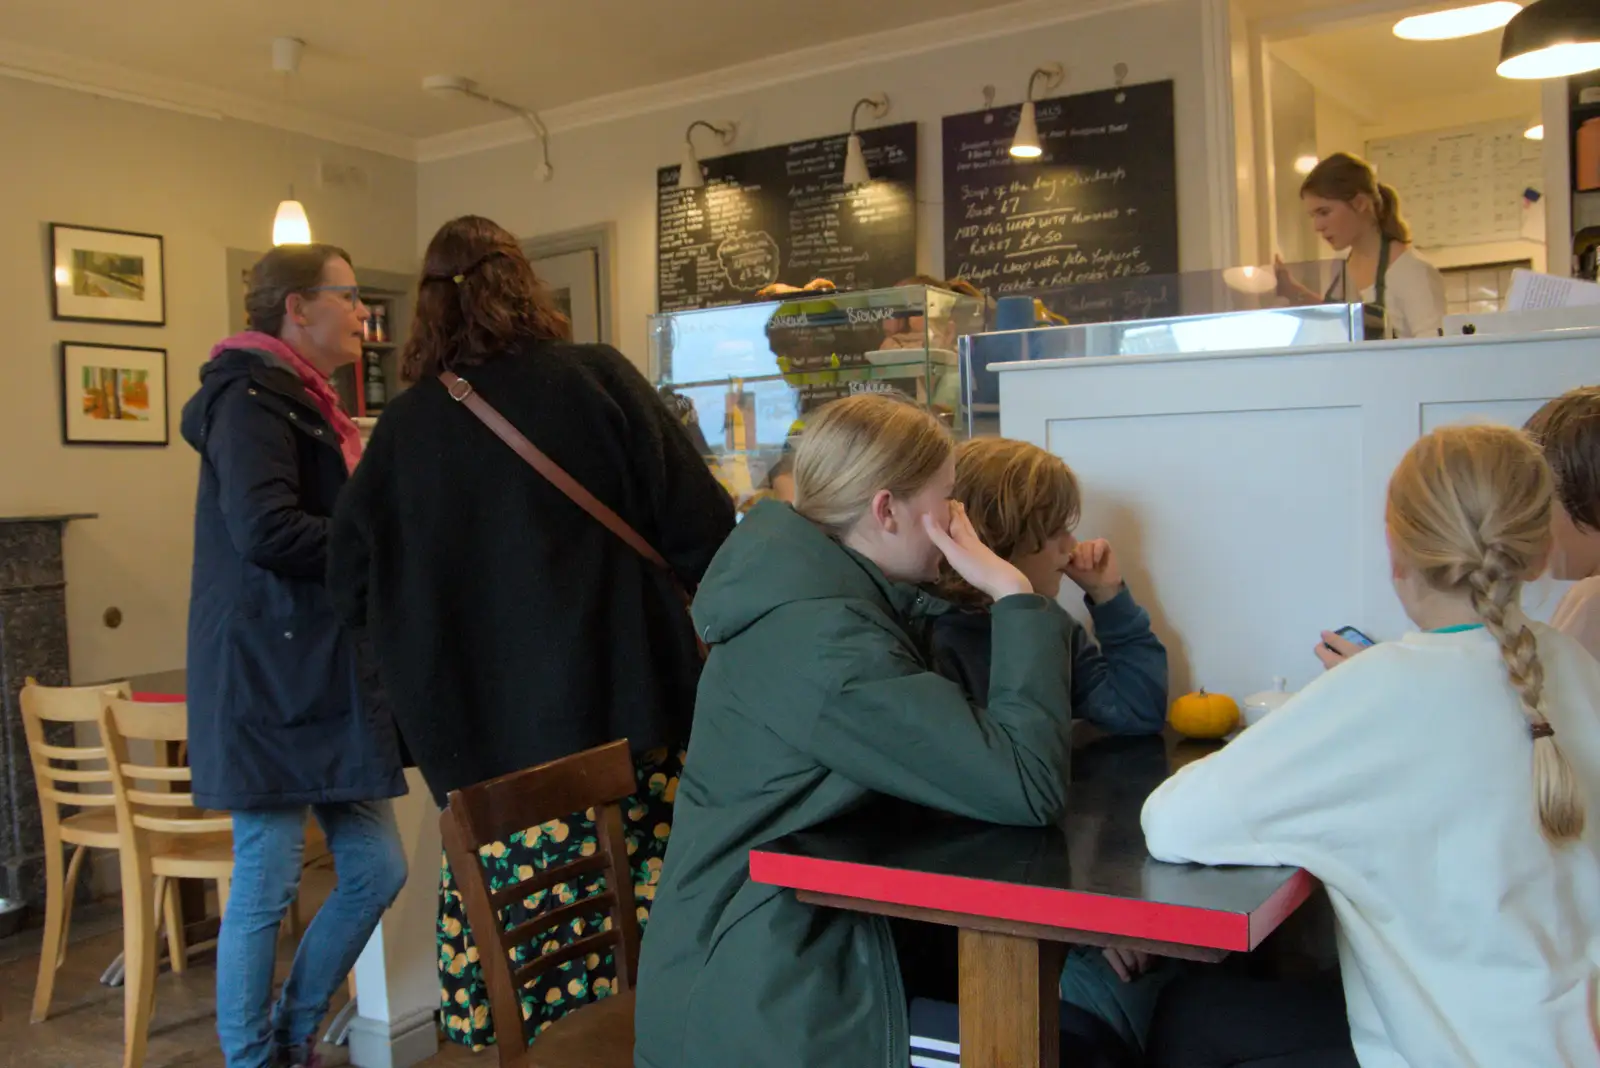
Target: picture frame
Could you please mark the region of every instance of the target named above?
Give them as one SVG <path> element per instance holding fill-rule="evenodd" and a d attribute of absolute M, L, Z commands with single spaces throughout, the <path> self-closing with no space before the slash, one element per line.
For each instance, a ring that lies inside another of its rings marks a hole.
<path fill-rule="evenodd" d="M 56 321 L 93 322 L 161 327 L 167 325 L 164 279 L 164 238 L 160 235 L 51 222 L 50 227 L 52 315 Z"/>
<path fill-rule="evenodd" d="M 120 445 L 165 447 L 170 443 L 167 349 L 70 341 L 60 344 L 62 424 L 63 443 L 69 445 Z"/>

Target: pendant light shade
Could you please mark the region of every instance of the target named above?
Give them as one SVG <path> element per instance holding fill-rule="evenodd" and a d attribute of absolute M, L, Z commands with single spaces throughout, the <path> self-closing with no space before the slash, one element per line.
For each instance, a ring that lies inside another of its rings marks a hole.
<path fill-rule="evenodd" d="M 678 189 L 692 189 L 704 187 L 704 176 L 692 143 L 687 138 L 684 142 L 678 182 Z"/>
<path fill-rule="evenodd" d="M 858 134 L 853 133 L 848 136 L 843 178 L 845 186 L 857 186 L 867 184 L 872 180 L 864 155 L 861 140 Z"/>
<path fill-rule="evenodd" d="M 1400 39 L 1424 41 L 1457 39 L 1491 31 L 1505 26 L 1520 10 L 1520 5 L 1509 0 L 1492 0 L 1488 2 L 1406 17 L 1398 21 L 1393 28 L 1394 35 Z"/>
<path fill-rule="evenodd" d="M 1600 69 L 1600 3 L 1595 0 L 1536 0 L 1508 22 L 1502 35 L 1501 60 L 1496 73 L 1509 79 L 1526 80 L 1565 77 Z"/>
<path fill-rule="evenodd" d="M 1042 148 L 1039 142 L 1034 103 L 1030 100 L 1022 104 L 1018 125 L 1009 152 L 1014 157 L 1028 159 L 1037 158 L 1042 155 Z"/>
<path fill-rule="evenodd" d="M 294 197 L 291 189 L 289 199 L 282 200 L 278 205 L 273 224 L 272 240 L 273 246 L 305 244 L 311 243 L 312 238 L 309 220 L 303 205 Z"/>

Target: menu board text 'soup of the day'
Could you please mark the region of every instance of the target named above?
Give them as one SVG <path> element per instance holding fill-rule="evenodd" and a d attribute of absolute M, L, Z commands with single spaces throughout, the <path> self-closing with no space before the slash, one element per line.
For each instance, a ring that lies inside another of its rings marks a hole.
<path fill-rule="evenodd" d="M 991 293 L 1030 292 L 1168 274 L 1177 271 L 1177 215 L 1171 81 L 1039 101 L 1035 110 L 1043 153 L 1037 160 L 1018 160 L 1008 153 L 1019 110 L 1016 106 L 951 116 L 944 119 L 945 271 Z"/>

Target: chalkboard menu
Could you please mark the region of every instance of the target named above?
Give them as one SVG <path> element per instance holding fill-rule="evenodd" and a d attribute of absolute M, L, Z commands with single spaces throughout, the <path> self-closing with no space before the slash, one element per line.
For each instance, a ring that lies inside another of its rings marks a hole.
<path fill-rule="evenodd" d="M 916 123 L 909 123 L 861 131 L 863 151 L 873 182 L 847 189 L 842 182 L 847 137 L 842 135 L 703 160 L 705 186 L 678 190 L 678 165 L 658 170 L 658 306 L 662 312 L 749 302 L 760 288 L 777 281 L 799 286 L 821 276 L 843 290 L 890 287 L 916 273 Z"/>
<path fill-rule="evenodd" d="M 1167 81 L 1037 101 L 1035 107 L 1042 155 L 1034 160 L 1016 160 L 1008 151 L 1020 115 L 1019 105 L 944 117 L 943 124 L 945 276 L 965 279 L 994 296 L 1093 284 L 1111 291 L 1142 291 L 1141 279 L 1173 274 L 1178 270 L 1178 229 L 1173 82 Z"/>

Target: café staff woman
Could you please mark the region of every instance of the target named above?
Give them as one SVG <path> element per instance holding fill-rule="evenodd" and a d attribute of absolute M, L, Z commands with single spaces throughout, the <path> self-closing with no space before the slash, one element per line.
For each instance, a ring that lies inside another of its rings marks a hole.
<path fill-rule="evenodd" d="M 1321 297 L 1292 278 L 1280 259 L 1276 261 L 1279 294 L 1301 304 L 1359 300 L 1367 306 L 1370 318 L 1383 320 L 1382 337 L 1406 338 L 1439 336 L 1445 307 L 1444 284 L 1440 272 L 1412 250 L 1410 229 L 1400 214 L 1399 196 L 1392 187 L 1379 182 L 1370 163 L 1346 153 L 1336 153 L 1320 161 L 1301 184 L 1301 199 L 1319 235 L 1337 252 L 1348 253 L 1332 286 Z"/>

